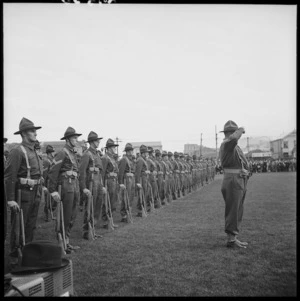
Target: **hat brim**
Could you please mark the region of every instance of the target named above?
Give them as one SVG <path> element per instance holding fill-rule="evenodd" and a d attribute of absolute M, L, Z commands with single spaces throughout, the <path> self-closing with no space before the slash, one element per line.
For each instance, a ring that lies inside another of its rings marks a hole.
<path fill-rule="evenodd" d="M 50 150 L 46 151 L 46 153 L 51 153 L 56 151 L 54 150 Z"/>
<path fill-rule="evenodd" d="M 88 140 L 86 141 L 89 143 L 94 141 L 103 139 L 103 137 L 98 137 L 100 138 L 96 138 Z"/>
<path fill-rule="evenodd" d="M 11 270 L 11 274 L 17 274 L 30 273 L 41 272 L 50 270 L 57 269 L 67 266 L 69 263 L 69 259 L 63 258 L 62 257 L 62 261 L 61 265 L 59 265 L 48 267 L 18 267 L 12 271 Z"/>
<path fill-rule="evenodd" d="M 76 133 L 72 134 L 65 136 L 59 140 L 64 140 L 68 138 L 73 136 L 77 136 L 78 137 L 82 135 L 82 134 L 81 134 Z"/>
<path fill-rule="evenodd" d="M 116 147 L 120 145 L 116 144 L 112 144 L 114 145 L 109 145 L 104 148 Z"/>
<path fill-rule="evenodd" d="M 233 132 L 237 130 L 239 128 L 230 128 L 226 129 L 222 130 L 224 131 L 219 131 L 222 132 L 232 132 L 233 130 Z"/>
<path fill-rule="evenodd" d="M 34 129 L 37 130 L 43 128 L 40 126 L 36 127 L 31 127 L 25 128 L 14 133 L 14 135 L 20 134 L 21 132 Z"/>

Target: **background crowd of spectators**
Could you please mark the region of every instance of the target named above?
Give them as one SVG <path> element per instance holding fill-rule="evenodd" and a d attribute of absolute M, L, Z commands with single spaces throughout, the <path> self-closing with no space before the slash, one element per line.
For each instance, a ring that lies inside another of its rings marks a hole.
<path fill-rule="evenodd" d="M 251 173 L 272 172 L 291 172 L 296 171 L 297 166 L 296 163 L 296 159 L 294 158 L 292 159 L 277 159 L 279 160 L 269 159 L 259 160 L 249 159 L 249 161 L 250 169 Z M 222 174 L 223 172 L 220 162 L 217 162 L 216 167 L 216 174 Z"/>

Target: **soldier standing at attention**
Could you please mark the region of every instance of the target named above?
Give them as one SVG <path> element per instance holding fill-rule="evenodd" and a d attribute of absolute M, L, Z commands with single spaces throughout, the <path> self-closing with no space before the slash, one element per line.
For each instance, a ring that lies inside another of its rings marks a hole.
<path fill-rule="evenodd" d="M 54 164 L 53 161 L 55 153 L 55 149 L 50 145 L 47 145 L 46 147 L 46 151 L 47 157 L 45 158 L 43 158 L 43 176 L 45 183 L 45 187 L 46 185 L 47 189 L 49 188 L 48 181 L 48 173 L 53 164 Z M 49 220 L 48 212 L 50 208 L 48 208 L 49 204 L 45 201 L 44 212 L 44 218 L 47 223 Z M 56 210 L 57 202 L 53 201 L 51 202 L 52 206 L 52 211 Z M 48 191 L 45 193 L 49 193 Z M 46 194 L 45 197 L 47 197 Z"/>
<path fill-rule="evenodd" d="M 154 206 L 155 207 L 157 208 L 161 206 L 157 205 L 160 204 L 160 200 L 157 199 L 158 190 L 157 183 L 157 164 L 153 155 L 154 150 L 153 149 L 152 147 L 148 147 L 149 156 L 148 157 L 146 163 L 147 161 L 148 168 L 150 172 L 149 177 L 149 182 L 151 186 L 152 194 L 151 196 L 151 192 L 149 195 L 150 199 L 152 195 L 153 196 Z"/>
<path fill-rule="evenodd" d="M 180 199 L 183 186 L 182 172 L 182 168 L 183 168 L 181 163 L 179 159 L 179 154 L 178 152 L 174 152 L 174 160 L 177 164 L 178 168 L 176 170 L 178 181 L 178 188 L 177 186 L 178 193 L 177 191 L 178 199 L 179 197 Z"/>
<path fill-rule="evenodd" d="M 164 185 L 163 181 L 164 181 L 163 177 L 164 173 L 164 166 L 162 162 L 161 153 L 159 149 L 156 149 L 155 152 L 156 163 L 157 169 L 157 181 L 158 189 L 161 205 L 165 205 L 166 204 L 164 198 Z"/>
<path fill-rule="evenodd" d="M 177 195 L 176 188 L 176 173 L 175 166 L 177 165 L 175 161 L 173 159 L 173 153 L 169 151 L 168 154 L 168 158 L 167 162 L 169 165 L 170 173 L 171 189 L 173 201 L 177 199 L 176 193 Z"/>
<path fill-rule="evenodd" d="M 159 179 L 158 181 L 159 176 L 158 173 L 162 168 L 159 162 L 153 154 L 154 154 L 154 151 L 152 147 L 150 148 L 149 149 L 149 158 L 154 162 L 155 166 L 156 173 L 154 176 L 154 180 L 152 188 L 154 196 L 154 206 L 156 209 L 161 207 L 162 206 L 160 197 L 159 188 Z"/>
<path fill-rule="evenodd" d="M 126 189 L 128 194 L 129 202 L 129 206 L 132 207 L 133 202 L 135 194 L 135 181 L 134 177 L 135 169 L 135 164 L 133 161 L 132 155 L 133 153 L 133 149 L 132 144 L 128 143 L 127 143 L 124 150 L 126 153 L 121 159 L 119 163 L 119 167 L 118 180 L 120 187 L 121 190 Z M 125 202 L 123 193 L 121 193 L 121 207 L 120 212 L 122 217 L 121 222 L 128 222 L 128 218 L 126 210 Z"/>
<path fill-rule="evenodd" d="M 102 137 L 98 137 L 98 136 L 95 132 L 91 131 L 88 136 L 87 140 L 90 145 L 90 147 L 83 153 L 79 167 L 79 177 L 80 189 L 83 193 L 86 199 L 85 204 L 85 208 L 83 226 L 83 238 L 89 240 L 89 226 L 88 213 L 87 211 L 88 207 L 88 198 L 93 194 L 93 199 L 94 225 L 96 225 L 99 220 L 103 201 L 103 194 L 106 192 L 104 187 L 103 189 L 102 174 L 102 169 L 103 171 L 102 162 L 100 156 L 97 150 L 100 144 Z M 92 182 L 92 191 L 89 190 L 91 180 Z"/>
<path fill-rule="evenodd" d="M 225 231 L 227 234 L 227 247 L 235 247 L 246 248 L 248 243 L 239 241 L 237 237 L 243 214 L 243 208 L 246 192 L 249 170 L 249 168 L 247 160 L 237 143 L 240 138 L 245 131 L 243 127 L 238 128 L 237 124 L 230 119 L 224 126 L 224 131 L 225 138 L 220 147 L 220 154 L 221 164 L 224 170 L 224 174 L 221 191 L 225 202 Z"/>
<path fill-rule="evenodd" d="M 104 188 L 107 186 L 107 192 L 109 195 L 111 207 L 112 215 L 116 210 L 118 198 L 118 186 L 117 188 L 118 182 L 118 165 L 114 158 L 115 156 L 116 147 L 119 146 L 113 140 L 109 138 L 106 143 L 106 151 L 105 155 L 103 155 L 102 159 L 103 171 L 102 175 Z M 104 221 L 103 228 L 108 229 L 108 218 L 106 213 L 107 209 L 103 201 L 102 210 L 102 220 Z M 114 227 L 118 228 L 118 225 L 114 225 Z"/>
<path fill-rule="evenodd" d="M 148 150 L 147 146 L 141 144 L 140 149 L 140 155 L 137 159 L 136 167 L 135 180 L 137 188 L 138 189 L 142 189 L 145 197 L 145 202 L 147 201 L 149 192 L 148 183 L 148 176 L 150 173 L 146 160 L 148 155 Z M 138 217 L 142 217 L 142 207 L 140 198 L 138 198 L 137 207 L 138 211 L 137 215 Z M 144 209 L 147 210 L 147 208 Z"/>
<path fill-rule="evenodd" d="M 15 132 L 15 135 L 20 134 L 22 138 L 21 144 L 11 150 L 8 157 L 4 173 L 4 182 L 7 204 L 11 209 L 11 226 L 10 249 L 10 264 L 13 269 L 17 264 L 18 258 L 18 254 L 16 242 L 16 214 L 22 208 L 23 214 L 25 233 L 25 243 L 31 242 L 34 238 L 34 234 L 42 192 L 42 171 L 42 161 L 34 148 L 37 134 L 36 130 L 41 128 L 40 126 L 36 127 L 31 121 L 23 117 L 19 125 L 19 131 Z M 18 189 L 21 189 L 21 201 L 20 199 L 21 208 L 19 206 L 17 202 L 18 196 Z M 23 237 L 19 240 L 22 241 Z"/>
<path fill-rule="evenodd" d="M 169 166 L 167 163 L 168 157 L 168 153 L 165 151 L 163 151 L 162 154 L 162 161 L 161 161 L 164 167 L 164 196 L 165 202 L 166 204 L 171 202 L 171 197 L 170 180 L 170 171 Z"/>
<path fill-rule="evenodd" d="M 70 243 L 70 234 L 77 215 L 77 207 L 79 200 L 79 192 L 78 169 L 79 169 L 76 152 L 77 138 L 82 135 L 77 133 L 73 127 L 68 127 L 61 139 L 67 141 L 63 149 L 57 153 L 53 161 L 54 165 L 50 169 L 48 173 L 49 183 L 49 191 L 53 199 L 57 202 L 62 201 L 63 210 L 64 224 L 67 248 L 65 253 L 69 254 L 74 250 L 79 249 L 78 245 L 73 247 Z M 58 190 L 59 185 L 61 185 L 61 195 L 59 195 Z"/>

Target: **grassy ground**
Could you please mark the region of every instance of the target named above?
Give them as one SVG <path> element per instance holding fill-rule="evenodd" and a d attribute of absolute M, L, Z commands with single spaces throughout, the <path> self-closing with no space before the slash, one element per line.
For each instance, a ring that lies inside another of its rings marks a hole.
<path fill-rule="evenodd" d="M 81 230 L 83 214 L 79 211 L 71 240 L 71 243 L 82 247 L 71 256 L 73 262 L 75 291 L 77 296 L 296 296 L 296 173 L 283 173 L 254 174 L 249 180 L 240 239 L 250 242 L 247 249 L 233 250 L 225 248 L 224 217 L 224 203 L 220 191 L 222 176 L 217 176 L 214 182 L 155 212 L 144 219 L 135 217 L 133 224 L 120 223 L 120 215 L 116 214 L 114 222 L 120 226 L 115 232 L 98 228 L 98 233 L 103 234 L 104 238 L 93 241 L 81 240 Z M 41 205 L 36 239 L 55 239 L 53 223 L 45 223 L 42 219 L 42 207 Z"/>

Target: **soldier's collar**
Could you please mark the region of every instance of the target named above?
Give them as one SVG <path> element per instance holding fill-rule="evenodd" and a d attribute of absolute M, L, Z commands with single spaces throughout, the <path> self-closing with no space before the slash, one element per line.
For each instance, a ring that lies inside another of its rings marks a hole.
<path fill-rule="evenodd" d="M 73 147 L 69 146 L 66 142 L 65 148 L 71 152 L 76 153 L 78 152 L 76 150 L 75 147 Z"/>
<path fill-rule="evenodd" d="M 34 150 L 34 147 L 35 143 L 33 142 L 34 143 L 29 143 L 25 141 L 21 141 L 23 142 L 21 144 L 27 147 L 32 150 Z"/>
<path fill-rule="evenodd" d="M 97 154 L 97 149 L 95 149 L 91 147 L 89 147 L 88 150 L 89 151 L 93 153 L 93 154 Z"/>

